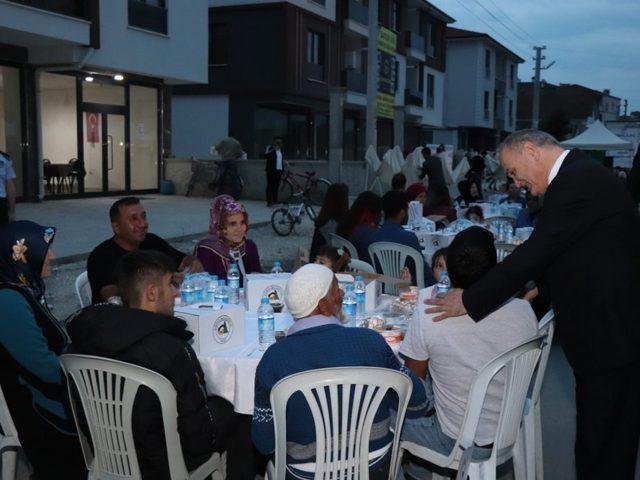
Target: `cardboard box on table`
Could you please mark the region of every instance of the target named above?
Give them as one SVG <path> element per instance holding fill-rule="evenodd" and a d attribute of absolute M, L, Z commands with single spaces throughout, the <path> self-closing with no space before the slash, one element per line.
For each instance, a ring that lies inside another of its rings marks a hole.
<path fill-rule="evenodd" d="M 256 273 L 252 274 L 247 274 L 245 278 L 246 306 L 248 311 L 256 312 L 260 304 L 261 298 L 264 296 L 269 297 L 271 306 L 274 307 L 274 311 L 278 312 L 287 311 L 284 299 L 284 295 L 286 284 L 291 276 L 291 273 L 269 274 L 261 274 Z"/>
<path fill-rule="evenodd" d="M 382 292 L 382 283 L 374 278 L 367 278 L 363 274 L 363 278 L 365 282 L 365 312 L 373 312 L 378 306 L 378 300 Z M 351 284 L 355 281 L 355 277 L 350 274 L 337 273 L 336 276 L 340 286 L 343 290 L 345 285 Z"/>
<path fill-rule="evenodd" d="M 245 309 L 240 305 L 202 303 L 186 306 L 175 307 L 175 316 L 187 321 L 187 329 L 193 333 L 192 346 L 196 354 L 220 351 L 242 345 L 245 341 Z"/>

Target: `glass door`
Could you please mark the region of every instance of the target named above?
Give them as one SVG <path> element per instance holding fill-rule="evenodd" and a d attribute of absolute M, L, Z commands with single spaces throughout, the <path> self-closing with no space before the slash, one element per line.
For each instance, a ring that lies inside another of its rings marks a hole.
<path fill-rule="evenodd" d="M 84 182 L 84 192 L 89 193 L 126 191 L 126 154 L 125 115 L 93 111 L 84 111 L 84 137 L 83 146 L 85 175 Z"/>
<path fill-rule="evenodd" d="M 106 191 L 112 192 L 126 190 L 125 161 L 125 118 L 123 115 L 111 114 L 103 114 L 106 119 L 107 133 L 106 137 L 107 149 L 106 156 L 107 182 L 107 187 Z"/>

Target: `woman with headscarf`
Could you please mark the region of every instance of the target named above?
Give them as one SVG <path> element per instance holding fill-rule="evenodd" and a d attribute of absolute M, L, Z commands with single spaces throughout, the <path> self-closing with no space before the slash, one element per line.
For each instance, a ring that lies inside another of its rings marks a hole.
<path fill-rule="evenodd" d="M 70 479 L 86 478 L 86 471 L 72 415 L 69 408 L 65 379 L 58 361 L 58 356 L 65 352 L 69 342 L 67 334 L 48 309 L 44 297 L 45 284 L 42 280 L 51 274 L 51 265 L 55 257 L 50 247 L 56 233 L 54 228 L 41 226 L 30 221 L 20 221 L 8 224 L 0 230 L 0 325 L 0 383 L 22 447 L 38 478 L 42 479 L 60 475 Z"/>
<path fill-rule="evenodd" d="M 210 217 L 209 236 L 199 241 L 195 249 L 195 254 L 202 264 L 205 271 L 226 280 L 228 270 L 231 263 L 238 263 L 242 283 L 245 274 L 250 273 L 261 272 L 260 260 L 257 247 L 254 242 L 246 238 L 248 227 L 248 215 L 244 206 L 228 195 L 219 195 L 212 201 L 210 209 Z"/>
<path fill-rule="evenodd" d="M 427 188 L 424 184 L 419 182 L 420 183 L 415 183 L 409 186 L 406 191 L 407 199 L 409 202 L 413 201 L 417 201 L 423 204 L 423 217 L 426 206 L 428 196 L 427 195 Z"/>

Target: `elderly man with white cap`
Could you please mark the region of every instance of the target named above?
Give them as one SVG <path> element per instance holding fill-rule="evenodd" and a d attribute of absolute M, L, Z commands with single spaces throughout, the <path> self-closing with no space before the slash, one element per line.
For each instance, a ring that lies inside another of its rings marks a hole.
<path fill-rule="evenodd" d="M 321 368 L 355 366 L 382 367 L 399 371 L 410 377 L 413 383 L 413 390 L 406 417 L 415 418 L 426 415 L 427 401 L 423 383 L 410 371 L 400 363 L 386 342 L 377 332 L 368 329 L 343 327 L 339 319 L 343 294 L 332 271 L 320 264 L 307 264 L 291 275 L 285 290 L 285 302 L 295 321 L 284 340 L 269 347 L 257 368 L 255 384 L 255 403 L 252 428 L 253 443 L 264 454 L 272 454 L 275 448 L 272 410 L 269 398 L 272 387 L 280 380 L 292 374 Z M 312 479 L 315 471 L 315 433 L 313 419 L 305 400 L 300 396 L 294 396 L 288 405 L 287 422 L 287 478 Z M 392 436 L 389 430 L 389 409 L 396 405 L 386 398 L 375 418 L 370 440 L 370 479 L 386 478 Z"/>

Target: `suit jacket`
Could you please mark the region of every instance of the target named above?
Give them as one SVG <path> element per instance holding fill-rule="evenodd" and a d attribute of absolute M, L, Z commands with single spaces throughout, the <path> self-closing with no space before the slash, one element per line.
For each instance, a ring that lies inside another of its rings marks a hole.
<path fill-rule="evenodd" d="M 446 182 L 444 176 L 442 161 L 439 156 L 431 155 L 423 162 L 422 173 L 423 178 L 425 173 L 428 178 L 429 189 L 432 190 L 444 187 L 446 186 Z"/>
<path fill-rule="evenodd" d="M 277 168 L 277 156 L 275 148 L 270 147 L 264 155 L 264 157 L 266 160 L 266 172 L 274 172 L 278 171 Z M 284 169 L 284 158 L 283 156 L 282 165 L 282 169 Z"/>
<path fill-rule="evenodd" d="M 572 150 L 565 159 L 558 174 L 548 187 L 543 210 L 539 214 L 536 227 L 530 238 L 483 278 L 463 293 L 463 302 L 471 317 L 477 322 L 502 304 L 529 280 L 535 280 L 550 298 L 556 315 L 557 330 L 568 360 L 577 377 L 596 375 L 640 361 L 640 217 L 626 189 L 604 167 L 577 150 Z"/>

